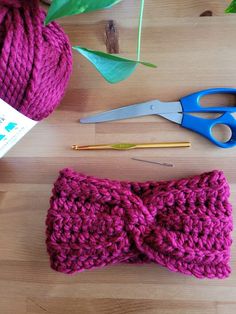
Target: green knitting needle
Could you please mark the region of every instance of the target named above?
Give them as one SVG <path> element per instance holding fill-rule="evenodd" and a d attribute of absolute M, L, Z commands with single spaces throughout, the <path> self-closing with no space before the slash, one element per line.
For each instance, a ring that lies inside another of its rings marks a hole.
<path fill-rule="evenodd" d="M 139 149 L 158 148 L 172 148 L 187 147 L 191 147 L 191 143 L 189 142 L 164 142 L 160 143 L 147 143 L 133 144 L 129 143 L 111 144 L 93 145 L 85 146 L 73 145 L 72 148 L 74 150 L 124 150 Z"/>

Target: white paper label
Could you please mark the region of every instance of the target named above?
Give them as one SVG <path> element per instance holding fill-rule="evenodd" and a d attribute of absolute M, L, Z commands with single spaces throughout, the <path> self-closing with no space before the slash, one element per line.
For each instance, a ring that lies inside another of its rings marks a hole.
<path fill-rule="evenodd" d="M 32 120 L 20 113 L 5 102 L 0 98 L 0 159 L 33 127 L 37 124 L 37 121 Z"/>

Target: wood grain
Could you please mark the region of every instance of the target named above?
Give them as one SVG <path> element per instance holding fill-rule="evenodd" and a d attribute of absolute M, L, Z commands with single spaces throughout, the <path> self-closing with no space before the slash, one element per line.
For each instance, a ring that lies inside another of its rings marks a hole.
<path fill-rule="evenodd" d="M 128 180 L 156 180 L 176 178 L 192 175 L 213 169 L 223 169 L 231 185 L 232 195 L 231 200 L 236 209 L 236 149 L 220 150 L 199 136 L 157 117 L 150 117 L 97 125 L 81 125 L 77 122 L 81 117 L 100 111 L 150 99 L 157 98 L 168 101 L 176 100 L 187 93 L 210 87 L 223 86 L 235 86 L 236 76 L 236 43 L 234 36 L 236 25 L 236 15 L 224 15 L 224 9 L 230 1 L 208 0 L 167 0 L 147 0 L 145 9 L 142 51 L 142 59 L 158 64 L 157 71 L 140 66 L 130 79 L 117 85 L 108 85 L 82 57 L 74 53 L 74 70 L 65 98 L 56 112 L 37 126 L 0 161 L 0 313 L 6 314 L 77 313 L 99 313 L 185 314 L 231 314 L 236 312 L 236 252 L 234 244 L 232 251 L 232 276 L 225 280 L 201 280 L 173 273 L 157 265 L 119 265 L 71 276 L 67 276 L 55 272 L 50 269 L 45 243 L 45 221 L 52 184 L 61 168 L 72 167 L 79 171 L 103 177 Z M 104 36 L 105 26 L 108 20 L 114 20 L 119 30 L 119 48 L 122 55 L 129 57 L 135 57 L 138 14 L 139 7 L 136 0 L 125 0 L 111 10 L 60 20 L 70 38 L 72 43 L 91 48 L 106 50 Z M 163 141 L 192 141 L 192 149 L 168 149 L 121 152 L 74 152 L 69 148 L 73 143 L 82 145 L 107 143 L 118 141 L 142 142 Z M 132 161 L 132 157 L 161 162 L 169 162 L 175 164 L 174 169 Z M 212 12 L 212 16 L 199 16 L 208 9 Z M 232 103 L 232 100 L 220 97 L 217 101 Z"/>

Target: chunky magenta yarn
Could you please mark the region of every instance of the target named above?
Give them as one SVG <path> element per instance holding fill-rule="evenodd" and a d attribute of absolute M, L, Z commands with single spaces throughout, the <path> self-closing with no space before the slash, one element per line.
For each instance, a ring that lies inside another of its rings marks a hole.
<path fill-rule="evenodd" d="M 53 22 L 44 27 L 45 12 L 39 8 L 39 4 L 38 0 L 0 0 L 0 97 L 9 104 L 23 114 L 34 120 L 41 120 L 49 115 L 59 103 L 63 95 L 72 70 L 72 55 L 70 45 L 67 37 L 59 25 Z"/>
<path fill-rule="evenodd" d="M 133 183 L 113 181 L 86 176 L 69 169 L 63 169 L 55 183 L 46 222 L 47 228 L 47 247 L 51 260 L 51 267 L 59 272 L 71 273 L 122 262 L 155 262 L 173 271 L 195 276 L 199 278 L 224 278 L 230 275 L 230 266 L 229 266 L 232 224 L 232 210 L 229 201 L 229 187 L 224 174 L 220 171 L 214 171 L 187 179 L 159 182 Z"/>

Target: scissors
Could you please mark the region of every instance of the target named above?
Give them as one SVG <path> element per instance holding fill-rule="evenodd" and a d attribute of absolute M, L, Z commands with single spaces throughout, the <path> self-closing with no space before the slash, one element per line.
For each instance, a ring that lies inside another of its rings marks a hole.
<path fill-rule="evenodd" d="M 158 115 L 182 126 L 183 127 L 198 133 L 206 138 L 216 145 L 222 148 L 228 148 L 236 146 L 236 120 L 233 115 L 236 111 L 236 107 L 202 107 L 200 101 L 203 96 L 214 94 L 227 94 L 236 95 L 236 89 L 232 88 L 214 88 L 210 89 L 204 90 L 191 94 L 180 99 L 180 101 L 174 102 L 162 102 L 158 100 L 153 100 L 138 104 L 123 107 L 105 112 L 92 116 L 84 118 L 79 121 L 82 123 L 95 123 L 120 120 L 150 115 Z M 228 126 L 231 131 L 231 138 L 226 142 L 222 142 L 213 137 L 212 128 L 219 124 Z M 221 114 L 220 117 L 211 119 L 207 118 L 203 118 L 191 115 L 191 113 L 217 113 Z"/>

